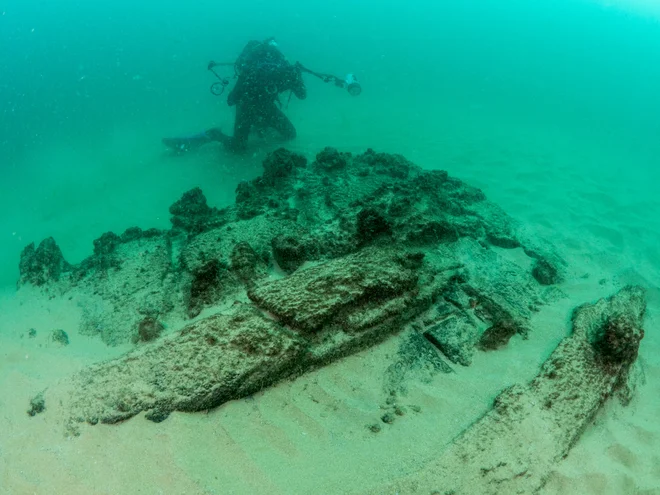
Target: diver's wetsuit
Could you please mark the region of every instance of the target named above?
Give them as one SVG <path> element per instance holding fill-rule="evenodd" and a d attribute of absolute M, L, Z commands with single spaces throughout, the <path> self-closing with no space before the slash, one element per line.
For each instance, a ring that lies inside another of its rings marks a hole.
<path fill-rule="evenodd" d="M 290 64 L 270 39 L 263 42 L 250 41 L 245 47 L 234 65 L 238 76 L 236 84 L 228 96 L 227 102 L 231 106 L 236 106 L 236 112 L 233 136 L 228 136 L 216 128 L 191 136 L 180 138 L 164 138 L 162 142 L 176 153 L 186 152 L 213 141 L 220 141 L 231 151 L 242 151 L 246 149 L 248 137 L 253 126 L 260 129 L 272 128 L 279 132 L 285 140 L 296 138 L 296 130 L 292 123 L 278 107 L 280 93 L 291 91 L 300 99 L 306 99 L 306 90 L 300 69 L 295 65 Z"/>
<path fill-rule="evenodd" d="M 236 63 L 238 78 L 235 86 L 228 96 L 227 102 L 231 106 L 236 106 L 236 112 L 233 137 L 217 135 L 218 130 L 208 131 L 211 136 L 220 140 L 232 151 L 241 151 L 245 149 L 250 131 L 253 126 L 261 128 L 272 128 L 279 132 L 285 140 L 296 138 L 296 129 L 288 118 L 277 106 L 279 93 L 291 91 L 300 99 L 306 99 L 306 91 L 301 72 L 297 67 L 289 63 L 277 48 L 267 42 L 250 41 L 246 46 Z"/>

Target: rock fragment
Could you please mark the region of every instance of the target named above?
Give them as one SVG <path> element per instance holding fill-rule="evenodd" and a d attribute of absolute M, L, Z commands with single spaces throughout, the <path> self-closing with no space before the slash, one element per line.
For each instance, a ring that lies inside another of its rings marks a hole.
<path fill-rule="evenodd" d="M 303 341 L 295 335 L 250 307 L 238 307 L 233 315 L 208 317 L 185 327 L 175 335 L 167 336 L 149 346 L 132 351 L 124 357 L 89 367 L 73 377 L 70 386 L 72 394 L 67 405 L 72 422 L 80 420 L 92 423 L 117 423 L 147 410 L 152 419 L 163 419 L 172 411 L 199 411 L 211 408 L 230 400 L 249 395 L 296 371 L 305 349 Z"/>
<path fill-rule="evenodd" d="M 19 285 L 30 283 L 36 286 L 41 286 L 51 281 L 56 282 L 60 280 L 60 276 L 71 268 L 64 258 L 60 248 L 52 237 L 43 240 L 35 250 L 35 243 L 28 244 L 22 251 L 19 265 L 20 275 Z"/>

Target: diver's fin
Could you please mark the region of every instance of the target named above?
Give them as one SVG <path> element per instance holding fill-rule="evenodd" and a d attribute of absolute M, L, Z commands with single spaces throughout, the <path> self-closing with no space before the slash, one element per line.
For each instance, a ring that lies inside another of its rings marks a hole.
<path fill-rule="evenodd" d="M 214 141 L 224 141 L 225 136 L 224 136 L 219 129 L 214 128 L 188 137 L 170 138 L 163 138 L 162 141 L 164 145 L 171 149 L 174 153 L 181 154 L 194 150 L 204 145 Z"/>
<path fill-rule="evenodd" d="M 196 149 L 212 141 L 204 134 L 195 136 L 176 138 L 163 138 L 162 140 L 163 144 L 169 148 L 174 152 L 180 154 Z"/>

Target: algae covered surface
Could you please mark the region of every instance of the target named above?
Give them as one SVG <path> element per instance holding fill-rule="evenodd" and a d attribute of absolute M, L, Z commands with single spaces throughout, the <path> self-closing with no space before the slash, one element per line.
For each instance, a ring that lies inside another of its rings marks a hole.
<path fill-rule="evenodd" d="M 94 242 L 96 253 L 76 266 L 66 262 L 52 238 L 26 248 L 21 257 L 21 283 L 37 286 L 63 297 L 79 297 L 85 308 L 98 304 L 99 312 L 83 311 L 81 333 L 95 332 L 107 344 L 138 342 L 146 324 L 177 318 L 196 318 L 195 322 L 160 340 L 140 347 L 121 361 L 104 363 L 76 378 L 72 417 L 92 423 L 114 423 L 144 411 L 159 421 L 172 411 L 199 411 L 245 396 L 296 372 L 304 371 L 370 345 L 411 326 L 455 362 L 468 365 L 476 344 L 488 341 L 488 348 L 506 344 L 515 333 L 527 336 L 529 315 L 547 300 L 558 297 L 558 291 L 534 275 L 540 262 L 550 267 L 558 283 L 565 263 L 550 245 L 527 239 L 515 223 L 478 191 L 441 172 L 424 172 L 400 156 L 370 151 L 354 157 L 325 148 L 308 167 L 305 158 L 280 148 L 266 158 L 262 177 L 239 186 L 235 206 L 223 210 L 211 209 L 199 189 L 188 192 L 171 207 L 173 229 L 161 232 L 130 229 L 120 236 L 109 232 Z M 489 245 L 523 250 L 531 260 L 527 270 L 490 251 Z M 288 264 L 288 274 L 274 279 L 268 272 Z M 330 199 L 340 184 L 344 193 L 334 201 Z M 291 271 L 290 258 L 298 260 L 298 269 Z"/>
<path fill-rule="evenodd" d="M 96 252 L 77 265 L 68 263 L 52 238 L 23 249 L 20 282 L 52 296 L 91 302 L 84 295 L 94 293 L 104 318 L 91 323 L 89 312 L 82 311 L 80 334 L 99 329 L 94 335 L 112 346 L 132 342 L 137 347 L 120 357 L 84 368 L 31 399 L 29 416 L 54 414 L 64 436 L 76 437 L 87 434 L 82 425 L 116 424 L 144 412 L 144 418 L 160 424 L 174 412 L 203 412 L 259 393 L 285 379 L 293 379 L 347 356 L 393 339 L 405 339 L 383 376 L 383 391 L 390 394 L 381 422 L 389 426 L 407 411 L 395 401 L 410 385 L 471 364 L 475 351 L 491 352 L 507 346 L 512 337 L 530 338 L 532 314 L 566 297 L 559 287 L 571 270 L 552 244 L 532 237 L 480 192 L 443 172 L 424 172 L 401 156 L 369 151 L 355 156 L 326 147 L 310 164 L 304 157 L 281 148 L 267 155 L 262 176 L 238 187 L 236 204 L 222 210 L 209 207 L 200 189 L 191 190 L 171 206 L 172 229 L 165 231 L 130 229 L 120 235 L 109 232 L 94 242 Z M 617 390 L 626 401 L 635 393 L 631 373 L 644 332 L 645 296 L 643 288 L 629 286 L 607 300 L 575 309 L 573 334 L 562 341 L 529 386 L 513 385 L 496 397 L 492 410 L 454 439 L 423 472 L 428 486 L 455 484 L 454 493 L 532 492 L 544 486 L 555 463 L 565 457 L 589 422 Z M 524 450 L 526 431 L 538 430 L 536 456 Z M 420 487 L 419 474 L 411 480 L 395 481 L 392 489 Z M 180 329 L 162 333 L 166 322 L 186 321 Z M 366 430 L 378 435 L 383 427 L 374 422 Z M 332 191 L 341 184 L 342 196 Z M 516 250 L 518 258 L 505 255 Z"/>

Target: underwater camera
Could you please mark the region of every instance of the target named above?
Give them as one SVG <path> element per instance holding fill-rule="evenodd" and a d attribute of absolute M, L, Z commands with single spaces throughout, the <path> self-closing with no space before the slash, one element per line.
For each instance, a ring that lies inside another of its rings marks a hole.
<path fill-rule="evenodd" d="M 361 94 L 362 90 L 361 86 L 354 75 L 355 74 L 349 73 L 344 80 L 344 84 L 348 91 L 351 96 L 357 96 Z"/>

